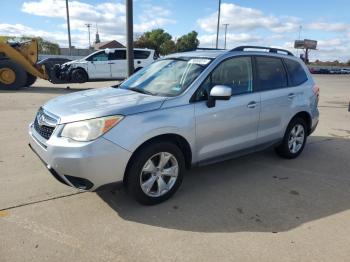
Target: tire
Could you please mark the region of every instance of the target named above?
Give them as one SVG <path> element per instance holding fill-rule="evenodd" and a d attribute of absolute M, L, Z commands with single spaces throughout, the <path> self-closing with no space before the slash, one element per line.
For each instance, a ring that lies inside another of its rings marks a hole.
<path fill-rule="evenodd" d="M 77 83 L 84 83 L 88 81 L 88 76 L 85 70 L 80 68 L 76 68 L 78 69 L 74 69 L 71 73 L 71 78 L 72 82 Z"/>
<path fill-rule="evenodd" d="M 28 87 L 29 87 L 34 84 L 37 79 L 37 77 L 32 75 L 33 74 L 27 73 L 27 80 L 25 86 Z"/>
<path fill-rule="evenodd" d="M 301 118 L 295 118 L 293 119 L 292 119 L 287 128 L 282 142 L 279 146 L 275 148 L 276 153 L 280 156 L 287 159 L 293 159 L 299 156 L 302 152 L 305 146 L 307 138 L 307 126 L 305 120 Z"/>
<path fill-rule="evenodd" d="M 0 60 L 0 90 L 17 90 L 25 86 L 25 85 L 27 81 L 27 72 L 18 64 L 8 59 L 4 60 Z"/>
<path fill-rule="evenodd" d="M 135 69 L 134 72 L 135 73 L 142 69 L 142 67 L 139 67 Z"/>
<path fill-rule="evenodd" d="M 146 205 L 153 205 L 158 204 L 170 198 L 177 190 L 181 184 L 183 179 L 183 174 L 185 170 L 185 160 L 182 151 L 173 143 L 160 141 L 147 145 L 139 151 L 137 151 L 135 156 L 133 156 L 131 164 L 127 171 L 127 188 L 129 193 L 140 203 Z M 159 160 L 164 159 L 163 165 L 162 166 Z"/>

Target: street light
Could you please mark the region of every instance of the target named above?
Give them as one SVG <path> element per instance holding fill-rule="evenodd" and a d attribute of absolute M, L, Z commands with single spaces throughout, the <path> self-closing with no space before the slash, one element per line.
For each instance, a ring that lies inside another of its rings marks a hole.
<path fill-rule="evenodd" d="M 69 54 L 71 57 L 72 53 L 71 39 L 70 28 L 70 24 L 69 13 L 69 9 L 68 0 L 66 0 L 66 7 L 67 23 L 68 34 L 69 48 Z"/>
<path fill-rule="evenodd" d="M 225 36 L 224 45 L 224 49 L 226 49 L 226 38 L 227 32 L 227 28 L 229 24 L 228 25 L 227 23 L 222 25 L 225 26 Z"/>
<path fill-rule="evenodd" d="M 85 24 L 88 29 L 88 33 L 89 45 L 89 50 L 91 48 L 90 33 L 90 29 L 92 25 L 93 24 L 87 23 L 89 24 Z"/>
<path fill-rule="evenodd" d="M 216 49 L 218 49 L 219 34 L 220 18 L 221 2 L 221 0 L 219 0 L 218 14 L 217 29 L 216 44 Z"/>

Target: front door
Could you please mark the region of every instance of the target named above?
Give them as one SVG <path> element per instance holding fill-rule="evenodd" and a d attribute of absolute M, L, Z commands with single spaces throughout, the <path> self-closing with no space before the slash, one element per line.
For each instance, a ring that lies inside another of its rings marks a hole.
<path fill-rule="evenodd" d="M 88 66 L 88 71 L 89 79 L 107 79 L 111 78 L 111 70 L 110 65 L 108 59 L 108 54 L 106 54 L 104 50 L 95 54 L 90 57 L 89 58 L 87 62 Z"/>
<path fill-rule="evenodd" d="M 196 129 L 196 148 L 198 161 L 202 161 L 235 152 L 254 147 L 256 143 L 258 125 L 260 108 L 260 94 L 253 92 L 253 84 L 252 61 L 250 56 L 231 58 L 224 61 L 210 74 L 196 93 L 195 113 Z M 232 96 L 230 100 L 226 101 L 216 101 L 215 107 L 208 108 L 206 104 L 207 97 L 211 88 L 216 85 L 225 85 L 232 88 Z"/>

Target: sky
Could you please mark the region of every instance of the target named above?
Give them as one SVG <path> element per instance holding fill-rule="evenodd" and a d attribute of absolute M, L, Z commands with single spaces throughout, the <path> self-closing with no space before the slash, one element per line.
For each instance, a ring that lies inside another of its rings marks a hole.
<path fill-rule="evenodd" d="M 231 48 L 241 45 L 258 45 L 279 47 L 288 49 L 297 54 L 293 47 L 294 40 L 299 39 L 299 33 L 301 39 L 313 39 L 318 41 L 318 50 L 311 52 L 311 59 L 349 61 L 350 57 L 350 0 L 334 0 L 330 1 L 302 0 L 285 1 L 277 0 L 222 0 L 221 13 L 219 47 L 224 48 L 224 24 L 229 24 L 227 30 L 227 48 Z M 158 28 L 162 28 L 172 35 L 174 39 L 193 30 L 199 32 L 200 47 L 215 47 L 218 0 L 134 0 L 134 32 L 136 36 L 146 31 Z M 68 46 L 65 0 L 13 0 L 1 2 L 0 28 L 0 35 L 22 36 L 40 36 L 48 40 L 59 43 L 63 47 Z M 91 39 L 94 40 L 97 26 L 100 34 L 101 41 L 105 41 L 115 39 L 125 44 L 125 0 L 69 0 L 70 12 L 72 44 L 77 47 L 88 47 L 88 38 L 87 23 L 92 24 L 91 31 Z"/>

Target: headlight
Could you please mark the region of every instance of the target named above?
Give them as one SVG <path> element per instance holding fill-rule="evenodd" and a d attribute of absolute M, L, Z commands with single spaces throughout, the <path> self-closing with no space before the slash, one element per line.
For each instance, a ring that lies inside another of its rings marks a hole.
<path fill-rule="evenodd" d="M 102 135 L 108 131 L 122 120 L 123 116 L 118 115 L 114 116 L 110 116 L 80 121 L 66 124 L 61 132 L 61 136 L 72 139 L 78 141 L 90 141 L 94 140 Z"/>

